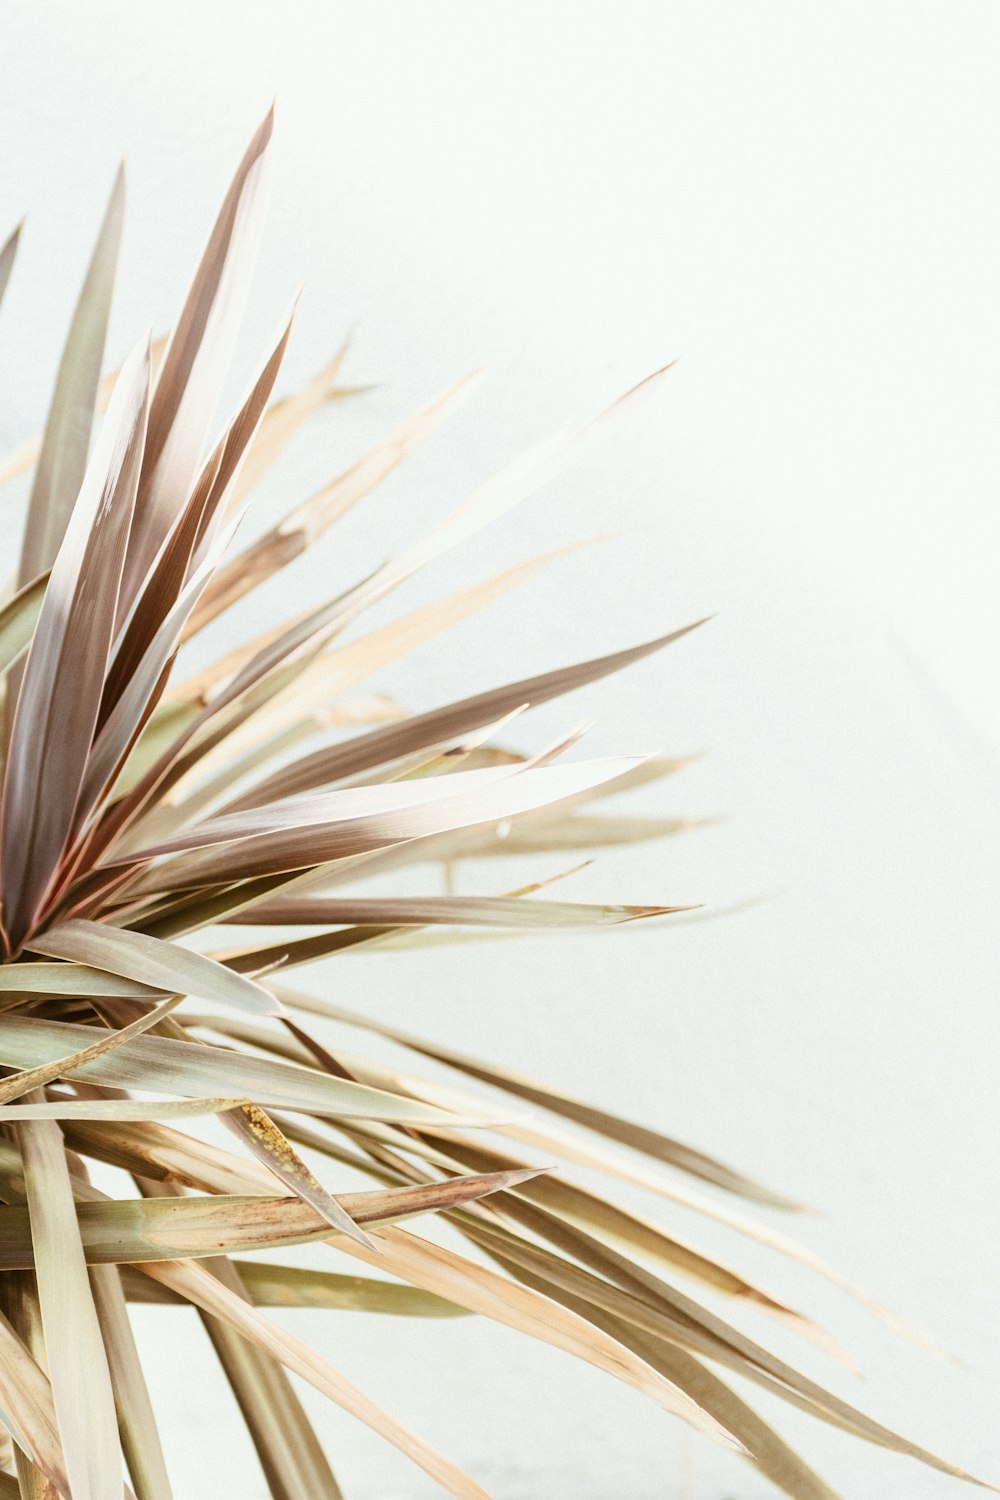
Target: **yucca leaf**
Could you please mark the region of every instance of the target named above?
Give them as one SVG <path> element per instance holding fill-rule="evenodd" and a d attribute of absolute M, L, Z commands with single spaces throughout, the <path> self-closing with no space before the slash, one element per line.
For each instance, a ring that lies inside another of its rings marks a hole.
<path fill-rule="evenodd" d="M 78 996 L 113 996 L 154 1001 L 164 998 L 166 992 L 147 984 L 78 962 L 21 962 L 14 965 L 0 965 L 0 993 L 23 994 L 25 998 L 35 994 Z"/>
<path fill-rule="evenodd" d="M 70 831 L 97 716 L 113 629 L 119 579 L 129 533 L 145 431 L 149 375 L 148 346 L 137 349 L 124 368 L 53 566 L 25 666 L 11 733 L 3 792 L 2 850 L 4 920 L 11 941 L 18 946 L 36 918 L 52 882 Z"/>
<path fill-rule="evenodd" d="M 128 623 L 116 648 L 106 681 L 99 727 L 103 725 L 142 666 L 147 685 L 141 701 L 144 707 L 179 641 L 187 616 L 197 603 L 198 594 L 193 594 L 167 643 L 149 666 L 150 648 L 176 604 L 184 597 L 185 590 L 219 527 L 226 497 L 239 469 L 245 450 L 260 422 L 286 348 L 291 329 L 291 315 L 284 322 L 242 406 L 208 460 L 187 504 L 181 507 L 133 607 Z M 206 568 L 201 587 L 208 585 L 213 572 Z"/>
<path fill-rule="evenodd" d="M 216 1352 L 243 1415 L 255 1447 L 273 1500 L 345 1500 L 284 1367 L 262 1348 L 247 1341 L 229 1325 L 198 1308 L 199 1315 Z M 246 1299 L 248 1294 L 236 1266 L 223 1256 L 201 1263 L 235 1295 Z M 142 1274 L 135 1278 L 155 1295 L 175 1296 L 165 1286 Z"/>
<path fill-rule="evenodd" d="M 137 1122 L 222 1113 L 245 1104 L 244 1099 L 228 1097 L 209 1097 L 183 1100 L 141 1100 L 113 1098 L 75 1099 L 51 1098 L 44 1102 L 31 1104 L 7 1104 L 0 1106 L 0 1124 L 22 1120 L 43 1119 L 70 1122 L 84 1120 Z M 51 1064 L 48 1068 L 55 1069 L 60 1064 Z M 121 1033 L 110 1033 L 107 1040 L 116 1035 Z"/>
<path fill-rule="evenodd" d="M 285 808 L 255 822 L 249 812 L 242 825 L 219 821 L 204 826 L 198 837 L 217 835 L 216 846 L 183 853 L 152 868 L 135 882 L 133 890 L 145 893 L 243 880 L 333 861 L 456 828 L 511 818 L 578 790 L 582 786 L 611 780 L 635 760 L 612 758 L 570 766 L 547 767 L 510 774 L 508 769 L 466 772 L 431 782 L 409 782 L 328 794 L 324 799 Z M 386 810 L 352 815 L 350 809 L 369 806 L 363 792 L 378 793 L 370 801 Z M 166 851 L 156 848 L 131 856 L 135 859 Z M 267 823 L 284 823 L 272 830 Z"/>
<path fill-rule="evenodd" d="M 199 1257 L 307 1243 L 327 1239 L 332 1235 L 373 1255 L 378 1264 L 379 1253 L 336 1231 L 314 1208 L 297 1198 L 245 1197 L 217 1194 L 210 1197 L 182 1197 L 113 1200 L 102 1197 L 77 1204 L 75 1212 L 84 1253 L 89 1264 L 143 1264 L 180 1257 Z M 538 1169 L 511 1173 L 473 1174 L 418 1186 L 339 1195 L 339 1201 L 356 1223 L 375 1224 L 450 1207 L 505 1189 Z M 0 1211 L 0 1270 L 34 1268 L 37 1249 L 35 1220 L 20 1206 L 1 1206 Z M 41 1121 L 14 1127 L 22 1135 L 51 1128 L 62 1139 L 56 1124 Z"/>
<path fill-rule="evenodd" d="M 285 516 L 277 525 L 221 569 L 189 628 L 192 635 L 235 602 L 300 555 L 355 504 L 373 490 L 397 466 L 467 397 L 477 377 L 471 376 L 457 383 L 405 424 L 385 442 Z"/>
<path fill-rule="evenodd" d="M 167 1285 L 280 1360 L 285 1366 L 396 1446 L 458 1500 L 489 1500 L 487 1493 L 444 1458 L 388 1415 L 385 1411 L 298 1340 L 275 1325 L 198 1265 L 168 1262 L 148 1266 L 145 1273 Z"/>
<path fill-rule="evenodd" d="M 42 447 L 42 435 L 38 434 L 0 458 L 0 487 L 31 469 L 37 461 Z M 98 385 L 95 407 L 96 414 L 104 413 L 120 372 L 120 368 L 103 374 Z M 152 340 L 151 349 L 151 364 L 154 374 L 161 362 L 166 340 L 160 338 Z"/>
<path fill-rule="evenodd" d="M 376 924 L 414 926 L 433 924 L 488 926 L 534 929 L 585 927 L 595 925 L 614 925 L 685 910 L 675 906 L 623 906 L 525 900 L 499 897 L 427 897 L 364 899 L 277 896 L 258 904 L 235 920 L 252 925 L 357 925 Z"/>
<path fill-rule="evenodd" d="M 261 985 L 232 972 L 203 955 L 139 932 L 109 927 L 105 924 L 75 919 L 30 938 L 32 950 L 50 957 L 87 965 L 167 992 L 197 996 L 261 1014 L 275 1014 L 281 1007 Z"/>
<path fill-rule="evenodd" d="M 88 762 L 77 810 L 77 825 L 81 824 L 111 787 L 143 727 L 161 692 L 185 622 L 201 594 L 214 562 L 224 549 L 229 535 L 225 534 L 215 540 L 202 564 L 184 581 L 178 593 L 151 634 L 139 659 L 132 663 L 118 694 L 99 727 Z M 86 843 L 78 853 L 76 867 L 86 860 L 88 851 Z"/>
<path fill-rule="evenodd" d="M 622 669 L 676 641 L 704 622 L 700 621 L 636 647 L 515 682 L 378 729 L 343 743 L 319 750 L 282 769 L 233 801 L 230 810 L 253 807 L 318 788 L 483 727 L 523 705 L 537 706 Z"/>
<path fill-rule="evenodd" d="M 410 1050 L 549 1110 L 630 1148 L 739 1195 L 788 1209 L 800 1206 L 708 1156 L 646 1126 L 642 1126 L 523 1075 L 458 1053 L 454 1050 L 339 1007 L 281 986 L 277 992 L 292 1006 L 310 1010 L 377 1033 Z"/>
<path fill-rule="evenodd" d="M 88 1273 L 111 1378 L 122 1449 L 136 1492 L 136 1500 L 173 1500 L 158 1430 L 143 1371 L 141 1359 L 134 1340 L 125 1296 L 118 1267 L 108 1265 L 91 1265 Z"/>
<path fill-rule="evenodd" d="M 61 1060 L 7 1076 L 0 1081 L 0 1106 L 6 1106 L 30 1091 L 40 1089 L 62 1076 L 65 1071 L 76 1071 L 97 1057 L 102 1056 L 156 1025 L 178 1004 L 183 997 L 177 997 L 166 1000 L 119 1031 L 106 1034 L 92 1044 L 80 1049 Z M 44 1101 L 40 1097 L 35 1102 L 44 1108 Z"/>
<path fill-rule="evenodd" d="M 595 1335 L 583 1319 L 566 1314 L 551 1301 L 465 1258 L 398 1228 L 388 1227 L 378 1231 L 378 1255 L 353 1244 L 344 1245 L 345 1253 L 503 1324 L 516 1328 L 601 1368 L 639 1390 L 704 1433 L 732 1447 L 731 1437 L 680 1391 L 662 1379 L 615 1341 Z"/>
<path fill-rule="evenodd" d="M 331 1194 L 327 1191 L 266 1112 L 255 1104 L 244 1104 L 224 1113 L 222 1117 L 229 1129 L 287 1186 L 306 1204 L 312 1208 L 330 1225 L 363 1245 L 370 1246 L 372 1242 Z"/>
<path fill-rule="evenodd" d="M 50 1383 L 5 1316 L 0 1312 L 0 1418 L 18 1446 L 62 1500 L 72 1500 L 56 1419 Z"/>
<path fill-rule="evenodd" d="M 466 1309 L 415 1287 L 366 1276 L 355 1276 L 260 1261 L 238 1260 L 231 1263 L 255 1305 L 289 1308 L 319 1308 L 419 1318 L 463 1318 L 470 1315 Z M 139 1273 L 126 1267 L 120 1271 L 128 1299 L 141 1303 L 181 1304 L 184 1299 L 164 1286 L 153 1283 Z"/>
<path fill-rule="evenodd" d="M 134 527 L 125 567 L 119 621 L 125 618 L 192 487 L 201 466 L 209 429 L 227 372 L 247 293 L 262 222 L 268 151 L 273 125 L 273 111 L 269 111 L 246 150 L 220 211 L 179 318 L 168 343 L 153 396 Z"/>
<path fill-rule="evenodd" d="M 717 1418 L 745 1447 L 748 1456 L 766 1477 L 794 1500 L 841 1500 L 840 1496 L 807 1465 L 758 1414 L 710 1370 L 686 1350 L 644 1332 L 624 1319 L 596 1308 L 566 1292 L 557 1292 L 561 1302 L 628 1347 L 651 1366 L 688 1393 L 703 1409 Z"/>
<path fill-rule="evenodd" d="M 71 1148 L 89 1158 L 115 1166 L 139 1179 L 143 1195 L 150 1196 L 152 1183 L 172 1192 L 184 1185 L 200 1192 L 266 1196 L 280 1194 L 282 1186 L 271 1170 L 254 1158 L 243 1157 L 162 1124 L 130 1122 L 127 1131 L 111 1120 L 68 1117 L 62 1128 Z M 92 1085 L 78 1085 L 74 1088 L 96 1093 L 100 1092 Z M 289 1132 L 290 1121 L 285 1119 L 282 1126 Z"/>
<path fill-rule="evenodd" d="M 730 1297 L 741 1298 L 786 1322 L 794 1330 L 853 1368 L 838 1346 L 809 1319 L 759 1288 L 745 1277 L 619 1205 L 559 1175 L 547 1175 L 536 1182 L 523 1184 L 492 1206 L 501 1209 L 506 1217 L 587 1264 L 588 1255 L 606 1257 L 594 1268 L 615 1281 L 617 1268 L 631 1270 L 632 1256 L 641 1264 L 651 1262 L 672 1272 L 678 1271 Z M 447 1137 L 425 1137 L 452 1157 L 454 1170 L 498 1171 L 514 1169 L 522 1163 L 507 1153 L 480 1146 L 453 1133 Z M 648 1286 L 657 1292 L 659 1282 Z"/>
<path fill-rule="evenodd" d="M 73 1500 L 122 1500 L 122 1465 L 112 1385 L 101 1330 L 88 1277 L 62 1135 L 56 1122 L 37 1121 L 13 1127 L 22 1158 L 28 1210 L 6 1209 L 6 1213 L 26 1214 L 33 1266 L 37 1277 L 46 1353 L 61 1444 Z"/>
<path fill-rule="evenodd" d="M 301 426 L 322 407 L 347 392 L 335 383 L 348 353 L 349 339 L 345 339 L 333 358 L 303 386 L 269 405 L 262 422 L 251 441 L 235 487 L 234 498 L 238 500 L 245 498 L 264 474 L 286 449 Z"/>
<path fill-rule="evenodd" d="M 267 1106 L 323 1114 L 396 1120 L 405 1124 L 446 1125 L 460 1120 L 431 1106 L 333 1077 L 320 1071 L 209 1046 L 146 1035 L 138 1037 L 90 1061 L 79 1070 L 82 1079 L 106 1086 L 143 1089 L 154 1081 L 157 1090 L 199 1099 L 206 1096 L 251 1097 Z M 65 1059 L 67 1045 L 86 1046 L 101 1036 L 101 1028 L 0 1013 L 0 1063 L 17 1068 Z"/>
<path fill-rule="evenodd" d="M 350 642 L 313 654 L 305 665 L 294 664 L 262 693 L 248 695 L 237 718 L 236 734 L 252 729 L 255 739 L 264 738 L 286 724 L 291 708 L 298 714 L 321 711 L 333 699 L 529 581 L 534 575 L 587 543 L 552 549 L 458 592 L 424 606 Z M 231 668 L 242 668 L 254 655 L 251 644 L 246 651 L 235 652 L 185 683 L 180 691 L 211 707 L 218 683 L 225 682 Z M 231 746 L 223 743 L 212 751 L 211 757 L 200 755 L 201 768 L 224 755 L 230 758 Z M 267 635 L 258 642 L 262 650 L 267 644 Z"/>
<path fill-rule="evenodd" d="M 18 585 L 23 586 L 51 567 L 58 554 L 86 469 L 124 215 L 125 197 L 124 168 L 119 168 L 85 280 L 78 299 L 64 349 L 32 487 L 18 573 Z"/>
<path fill-rule="evenodd" d="M 590 1322 L 590 1304 L 652 1335 L 729 1367 L 818 1418 L 884 1448 L 918 1459 L 931 1468 L 995 1492 L 996 1488 L 888 1429 L 748 1341 L 729 1328 L 727 1334 L 717 1332 L 718 1321 L 703 1309 L 694 1321 L 684 1317 L 673 1319 L 635 1297 L 549 1253 L 509 1239 L 504 1243 L 504 1256 L 513 1263 L 523 1263 L 526 1282 L 567 1305 L 580 1308 L 580 1315 Z M 745 1345 L 758 1351 L 762 1359 L 746 1359 Z M 688 1301 L 676 1294 L 679 1312 Z"/>
<path fill-rule="evenodd" d="M 23 655 L 29 646 L 38 620 L 48 580 L 48 573 L 43 573 L 21 589 L 0 610 L 0 673 L 4 672 Z"/>
<path fill-rule="evenodd" d="M 284 1366 L 258 1344 L 251 1344 L 227 1324 L 198 1308 L 198 1315 L 210 1339 L 250 1433 L 273 1500 L 343 1500 L 343 1495 Z M 235 1295 L 252 1302 L 234 1265 L 222 1256 L 201 1264 Z M 149 1277 L 140 1278 L 155 1293 L 169 1290 Z"/>

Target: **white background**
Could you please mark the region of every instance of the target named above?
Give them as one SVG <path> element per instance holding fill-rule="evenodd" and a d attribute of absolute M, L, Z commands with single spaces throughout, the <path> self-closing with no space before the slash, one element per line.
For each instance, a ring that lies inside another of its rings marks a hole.
<path fill-rule="evenodd" d="M 633 641 L 714 610 L 716 621 L 666 655 L 537 716 L 522 732 L 532 746 L 588 714 L 593 750 L 706 751 L 698 766 L 644 798 L 650 811 L 727 815 L 710 830 L 601 861 L 576 881 L 576 895 L 725 904 L 769 896 L 738 916 L 566 946 L 561 938 L 327 966 L 342 997 L 623 1107 L 812 1203 L 824 1214 L 789 1227 L 876 1296 L 925 1323 L 962 1364 L 902 1344 L 842 1294 L 723 1233 L 675 1221 L 832 1326 L 866 1370 L 863 1384 L 762 1323 L 751 1329 L 910 1435 L 997 1480 L 997 917 L 1000 378 L 1000 27 L 992 4 L 500 4 L 32 3 L 7 1 L 0 22 L 0 228 L 30 218 L 1 328 L 4 448 L 38 426 L 81 269 L 120 153 L 129 158 L 130 211 L 111 354 L 118 358 L 147 325 L 168 327 L 232 166 L 272 94 L 279 102 L 275 188 L 239 383 L 299 283 L 306 283 L 285 376 L 305 379 L 356 323 L 349 375 L 378 389 L 322 418 L 265 487 L 263 514 L 277 514 L 468 368 L 490 366 L 476 400 L 295 575 L 220 631 L 221 647 L 261 615 L 340 588 L 556 422 L 588 412 L 670 358 L 684 356 L 658 393 L 604 451 L 409 588 L 398 610 L 565 538 L 618 531 L 385 678 L 415 708 Z M 754 1500 L 765 1483 L 606 1380 L 477 1322 L 427 1326 L 301 1314 L 289 1321 L 504 1500 Z M 180 1500 L 264 1496 L 249 1447 L 197 1329 L 165 1311 L 142 1318 Z M 777 1419 L 851 1500 L 951 1496 L 953 1483 L 782 1410 Z M 359 1429 L 313 1402 L 351 1500 L 424 1497 L 429 1484 Z"/>

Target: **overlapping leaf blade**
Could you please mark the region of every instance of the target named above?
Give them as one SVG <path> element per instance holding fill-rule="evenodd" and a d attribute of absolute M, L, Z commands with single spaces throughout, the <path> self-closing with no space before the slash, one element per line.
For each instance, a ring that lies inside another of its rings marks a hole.
<path fill-rule="evenodd" d="M 287 1372 L 291 1371 L 383 1435 L 455 1496 L 481 1500 L 484 1491 L 260 1311 L 261 1306 L 347 1308 L 413 1316 L 483 1315 L 591 1363 L 748 1456 L 791 1500 L 836 1500 L 832 1491 L 709 1366 L 721 1366 L 825 1421 L 962 1478 L 962 1471 L 873 1421 L 674 1285 L 675 1275 L 772 1314 L 835 1355 L 839 1352 L 806 1316 L 654 1217 L 532 1163 L 572 1164 L 714 1218 L 844 1283 L 809 1251 L 733 1211 L 717 1189 L 786 1209 L 796 1205 L 651 1125 L 466 1053 L 459 1039 L 429 1040 L 339 1003 L 286 990 L 268 972 L 351 950 L 474 938 L 476 926 L 516 937 L 542 928 L 602 928 L 679 911 L 678 904 L 533 899 L 580 864 L 566 857 L 500 896 L 453 889 L 482 856 L 513 858 L 626 845 L 696 827 L 697 817 L 604 811 L 598 799 L 651 786 L 685 762 L 656 756 L 556 765 L 581 734 L 574 730 L 534 754 L 508 744 L 512 717 L 642 660 L 694 628 L 414 713 L 381 692 L 380 671 L 530 578 L 553 552 L 343 640 L 346 630 L 421 568 L 531 496 L 659 385 L 654 375 L 591 423 L 569 425 L 516 459 L 422 537 L 377 550 L 389 558 L 318 606 L 310 602 L 169 688 L 182 642 L 297 558 L 420 443 L 471 387 L 463 381 L 227 561 L 247 492 L 309 416 L 335 397 L 343 351 L 304 387 L 269 405 L 289 334 L 284 322 L 234 419 L 213 431 L 248 288 L 270 154 L 271 114 L 254 135 L 227 194 L 149 396 L 149 357 L 139 351 L 116 378 L 99 378 L 123 206 L 117 181 L 70 332 L 46 430 L 0 463 L 0 483 L 37 462 L 18 592 L 0 608 L 0 683 L 9 735 L 0 835 L 0 1295 L 0 1417 L 17 1442 L 17 1480 L 0 1450 L 0 1488 L 30 1500 L 101 1500 L 122 1494 L 122 1451 L 140 1500 L 170 1500 L 170 1486 L 127 1312 L 132 1299 L 196 1307 L 243 1413 L 272 1500 L 344 1500 Z M 482 1095 L 346 1052 L 303 1022 L 308 1015 L 366 1030 L 493 1092 Z M 232 1253 L 323 1241 L 400 1282 L 228 1259 Z M 417 1212 L 444 1215 L 476 1260 L 391 1224 Z M 224 923 L 270 930 L 214 955 L 179 940 Z M 232 1128 L 240 1155 L 162 1122 L 208 1113 Z M 110 1200 L 89 1181 L 88 1161 L 129 1173 L 138 1196 Z M 444 867 L 445 894 L 408 884 L 418 864 Z M 0 248 L 0 297 L 16 251 L 17 232 Z M 340 1171 L 374 1182 L 369 1193 L 341 1192 Z M 112 398 L 89 464 L 92 418 Z M 516 1102 L 511 1116 L 484 1102 L 498 1093 Z M 385 881 L 375 896 L 353 886 L 375 876 Z M 192 1015 L 189 995 L 222 1008 Z"/>
<path fill-rule="evenodd" d="M 57 874 L 59 861 L 71 831 L 99 708 L 144 442 L 149 382 L 148 346 L 141 346 L 127 362 L 103 424 L 101 434 L 52 569 L 27 658 L 13 722 L 3 790 L 2 849 L 4 923 L 12 943 L 19 943 L 35 918 Z"/>

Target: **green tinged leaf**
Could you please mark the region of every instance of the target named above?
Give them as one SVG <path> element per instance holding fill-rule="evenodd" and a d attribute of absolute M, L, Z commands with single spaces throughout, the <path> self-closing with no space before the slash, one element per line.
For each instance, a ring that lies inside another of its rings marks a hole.
<path fill-rule="evenodd" d="M 356 1012 L 281 987 L 279 993 L 293 1006 L 314 1011 L 385 1036 L 400 1045 L 571 1120 L 642 1153 L 734 1193 L 788 1209 L 798 1206 L 718 1161 L 655 1130 L 637 1124 L 535 1080 L 464 1055 L 446 1047 L 367 1018 Z"/>
<path fill-rule="evenodd" d="M 39 1121 L 14 1127 L 23 1165 L 32 1259 L 37 1278 L 46 1353 L 61 1444 L 73 1500 L 122 1500 L 122 1472 L 114 1398 L 101 1330 L 88 1277 L 62 1135 L 55 1122 Z M 8 1208 L 8 1214 L 26 1212 Z"/>
<path fill-rule="evenodd" d="M 88 1062 L 111 1051 L 118 1046 L 158 1024 L 180 1001 L 181 996 L 167 1000 L 119 1031 L 105 1034 L 93 1043 L 70 1054 L 64 1059 L 19 1072 L 0 1080 L 0 1106 L 9 1106 L 12 1101 L 32 1090 L 41 1089 L 66 1073 L 78 1070 Z M 42 1108 L 46 1108 L 45 1102 L 40 1097 L 35 1103 Z"/>
<path fill-rule="evenodd" d="M 241 975 L 237 975 L 203 955 L 142 933 L 77 919 L 63 923 L 30 939 L 33 951 L 104 970 L 163 991 L 195 996 L 259 1014 L 275 1014 L 282 1008 L 265 989 Z"/>
<path fill-rule="evenodd" d="M 289 1308 L 325 1309 L 422 1318 L 460 1318 L 469 1316 L 467 1310 L 444 1299 L 411 1286 L 366 1276 L 355 1276 L 260 1261 L 232 1261 L 234 1268 L 255 1305 Z M 184 1299 L 126 1267 L 121 1273 L 129 1299 L 142 1303 L 180 1304 Z"/>
<path fill-rule="evenodd" d="M 89 1267 L 88 1273 L 112 1382 L 122 1448 L 139 1500 L 172 1500 L 172 1493 L 154 1414 L 129 1318 L 127 1304 L 118 1267 L 103 1265 Z"/>
<path fill-rule="evenodd" d="M 337 1243 L 352 1243 L 378 1258 L 377 1251 L 339 1233 L 310 1205 L 297 1198 L 215 1194 L 210 1197 L 181 1197 L 112 1200 L 103 1197 L 77 1204 L 74 1217 L 88 1264 L 145 1263 L 180 1257 L 198 1257 L 308 1243 L 337 1235 Z M 339 1195 L 339 1203 L 357 1224 L 376 1224 L 463 1204 L 507 1188 L 536 1172 L 532 1170 L 469 1175 L 416 1186 Z M 50 1222 L 18 1206 L 0 1206 L 0 1270 L 38 1269 L 40 1276 L 50 1270 L 47 1244 L 39 1250 L 38 1223 L 45 1234 Z M 20 1136 L 49 1129 L 62 1141 L 58 1127 L 49 1121 L 15 1126 Z M 40 1207 L 55 1214 L 59 1207 L 50 1203 Z M 26 1182 L 35 1158 L 25 1164 Z M 36 1202 L 29 1183 L 29 1208 Z"/>
<path fill-rule="evenodd" d="M 49 574 L 44 573 L 20 590 L 0 611 L 0 673 L 4 672 L 21 657 L 28 648 L 40 613 Z"/>
<path fill-rule="evenodd" d="M 167 1262 L 147 1267 L 147 1274 L 172 1288 L 270 1354 L 334 1402 L 387 1439 L 458 1500 L 490 1500 L 484 1491 L 455 1466 L 388 1415 L 385 1411 L 298 1340 L 263 1317 L 258 1311 L 198 1265 Z"/>
<path fill-rule="evenodd" d="M 267 1106 L 335 1116 L 384 1119 L 412 1125 L 459 1124 L 461 1118 L 417 1101 L 334 1077 L 318 1070 L 193 1042 L 146 1036 L 136 1037 L 92 1060 L 71 1074 L 92 1083 L 119 1088 L 155 1089 L 197 1099 L 207 1096 L 251 1097 Z M 12 1067 L 31 1067 L 65 1058 L 67 1045 L 83 1047 L 102 1036 L 102 1028 L 0 1013 L 0 1062 Z"/>

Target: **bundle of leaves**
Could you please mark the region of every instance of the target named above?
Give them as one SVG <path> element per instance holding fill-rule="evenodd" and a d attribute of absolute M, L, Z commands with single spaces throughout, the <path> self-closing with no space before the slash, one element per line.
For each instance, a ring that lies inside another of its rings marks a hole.
<path fill-rule="evenodd" d="M 296 393 L 271 401 L 292 320 L 282 325 L 232 420 L 213 431 L 258 241 L 272 124 L 266 118 L 236 172 L 175 327 L 163 347 L 142 341 L 115 376 L 100 375 L 124 203 L 117 180 L 66 342 L 44 435 L 6 460 L 3 481 L 34 468 L 17 577 L 0 616 L 3 728 L 0 1033 L 0 1496 L 168 1500 L 171 1485 L 130 1322 L 131 1302 L 194 1306 L 203 1320 L 277 1500 L 331 1500 L 342 1493 L 288 1376 L 291 1371 L 390 1441 L 452 1494 L 470 1500 L 485 1491 L 267 1315 L 268 1306 L 353 1309 L 381 1315 L 490 1318 L 605 1371 L 713 1439 L 741 1450 L 774 1484 L 799 1500 L 829 1500 L 833 1492 L 726 1381 L 731 1371 L 858 1436 L 959 1473 L 842 1401 L 697 1300 L 696 1283 L 819 1338 L 812 1323 L 726 1265 L 615 1200 L 614 1182 L 716 1218 L 791 1255 L 806 1253 L 727 1207 L 727 1195 L 781 1206 L 778 1196 L 662 1132 L 333 1002 L 319 982 L 309 994 L 291 986 L 291 971 L 330 955 L 464 939 L 470 929 L 592 928 L 665 916 L 672 908 L 577 904 L 527 887 L 481 895 L 413 894 L 416 866 L 549 851 L 557 874 L 575 851 L 669 834 L 681 823 L 594 810 L 598 799 L 670 774 L 682 763 L 664 758 L 574 759 L 575 735 L 528 756 L 506 747 L 510 718 L 663 649 L 686 631 L 417 712 L 404 711 L 372 682 L 383 667 L 531 576 L 543 557 L 344 642 L 349 627 L 419 568 L 530 493 L 588 442 L 603 419 L 540 444 L 422 537 L 330 601 L 284 621 L 184 681 L 172 670 L 182 646 L 317 542 L 436 426 L 463 393 L 454 389 L 247 546 L 234 541 L 249 491 L 309 416 L 338 395 L 339 358 Z M 345 1029 L 367 1031 L 472 1082 L 454 1087 L 356 1054 Z M 330 1267 L 314 1270 L 244 1256 L 312 1241 L 330 1248 Z M 230 1151 L 186 1121 L 214 1114 L 233 1133 Z M 366 896 L 365 882 L 392 871 L 402 894 Z M 14 262 L 16 233 L 0 255 L 0 294 Z M 370 1179 L 369 1191 L 339 1192 L 346 1172 Z M 449 1226 L 444 1237 L 410 1221 L 432 1213 Z M 577 1167 L 609 1185 L 607 1195 L 573 1180 Z"/>

